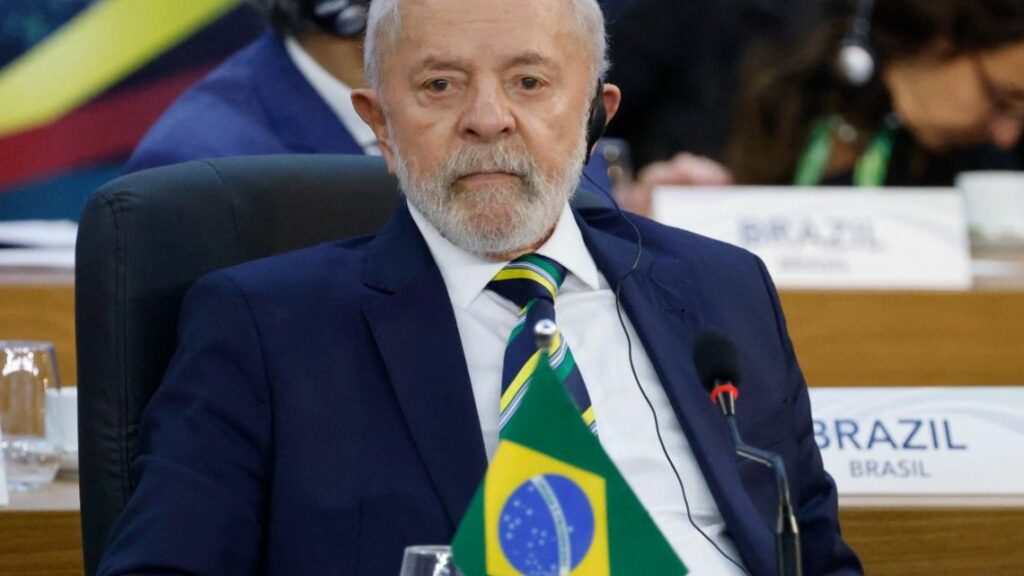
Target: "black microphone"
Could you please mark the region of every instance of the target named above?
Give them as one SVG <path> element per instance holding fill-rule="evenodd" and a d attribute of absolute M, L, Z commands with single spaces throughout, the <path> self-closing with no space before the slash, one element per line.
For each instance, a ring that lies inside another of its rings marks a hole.
<path fill-rule="evenodd" d="M 693 351 L 694 362 L 702 384 L 709 393 L 712 401 L 720 407 L 730 429 L 738 455 L 771 468 L 774 472 L 779 504 L 776 539 L 777 571 L 782 576 L 802 576 L 802 563 L 800 551 L 799 531 L 794 509 L 791 502 L 788 481 L 783 461 L 779 455 L 746 444 L 741 438 L 735 416 L 737 400 L 739 396 L 739 358 L 736 346 L 726 334 L 717 328 L 706 328 L 699 333 Z"/>

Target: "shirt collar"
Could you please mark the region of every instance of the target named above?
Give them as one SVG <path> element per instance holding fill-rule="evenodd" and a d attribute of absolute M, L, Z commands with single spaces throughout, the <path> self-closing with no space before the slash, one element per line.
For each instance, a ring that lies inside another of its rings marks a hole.
<path fill-rule="evenodd" d="M 409 210 L 443 276 L 453 305 L 466 309 L 482 293 L 489 282 L 507 262 L 497 262 L 470 252 L 453 244 L 441 235 L 413 205 L 409 204 Z M 584 242 L 576 220 L 567 202 L 561 213 L 551 236 L 536 252 L 557 261 L 569 271 L 562 289 L 574 291 L 595 290 L 602 286 L 600 273 Z"/>
<path fill-rule="evenodd" d="M 287 53 L 299 71 L 338 118 L 366 154 L 379 155 L 380 151 L 376 136 L 373 131 L 362 119 L 355 110 L 351 97 L 352 89 L 328 72 L 309 55 L 294 38 L 289 36 L 285 38 L 284 42 Z"/>

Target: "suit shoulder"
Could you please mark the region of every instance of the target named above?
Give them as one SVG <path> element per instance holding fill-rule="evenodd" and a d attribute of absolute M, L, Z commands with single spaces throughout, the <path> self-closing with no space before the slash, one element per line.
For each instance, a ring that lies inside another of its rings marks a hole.
<path fill-rule="evenodd" d="M 201 279 L 198 283 L 228 282 L 248 299 L 314 299 L 327 296 L 336 299 L 343 299 L 356 296 L 364 290 L 362 280 L 366 257 L 365 247 L 372 237 L 357 237 L 308 247 L 242 263 L 216 271 Z"/>

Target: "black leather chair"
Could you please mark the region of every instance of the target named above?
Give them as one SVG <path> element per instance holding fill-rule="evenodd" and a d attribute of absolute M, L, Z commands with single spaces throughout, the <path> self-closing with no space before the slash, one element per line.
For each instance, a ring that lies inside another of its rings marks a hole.
<path fill-rule="evenodd" d="M 130 467 L 136 453 L 140 415 L 159 383 L 176 346 L 176 328 L 181 300 L 192 283 L 205 273 L 245 261 L 353 235 L 375 233 L 388 218 L 399 198 L 396 180 L 389 176 L 381 159 L 356 156 L 268 156 L 199 161 L 145 171 L 117 179 L 98 191 L 85 208 L 79 227 L 75 288 L 78 362 L 81 511 L 86 574 L 94 574 L 110 531 L 135 487 Z"/>

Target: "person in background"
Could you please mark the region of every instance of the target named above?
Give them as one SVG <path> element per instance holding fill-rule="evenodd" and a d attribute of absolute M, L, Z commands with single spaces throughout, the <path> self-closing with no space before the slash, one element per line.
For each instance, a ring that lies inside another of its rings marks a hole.
<path fill-rule="evenodd" d="M 609 81 L 619 85 L 627 96 L 616 119 L 608 126 L 608 136 L 624 139 L 629 145 L 633 162 L 639 171 L 651 163 L 668 160 L 680 152 L 685 152 L 694 158 L 707 157 L 721 161 L 727 143 L 742 54 L 763 43 L 775 42 L 798 29 L 798 25 L 811 15 L 810 7 L 819 0 L 607 0 L 604 4 L 611 42 Z"/>
<path fill-rule="evenodd" d="M 147 132 L 125 167 L 127 172 L 204 158 L 246 155 L 300 153 L 379 154 L 375 135 L 356 113 L 351 102 L 351 90 L 365 86 L 362 61 L 362 43 L 369 0 L 251 0 L 263 13 L 273 29 L 229 59 L 181 96 Z"/>
<path fill-rule="evenodd" d="M 950 186 L 960 171 L 983 169 L 1021 169 L 1024 165 L 1020 137 L 1024 114 L 1024 0 L 876 0 L 864 47 L 874 54 L 875 71 L 863 78 L 850 77 L 840 64 L 844 47 L 854 39 L 855 11 L 871 4 L 863 0 L 826 1 L 824 16 L 802 43 L 751 62 L 750 73 L 739 104 L 727 165 L 737 184 Z"/>
<path fill-rule="evenodd" d="M 821 5 L 821 14 L 805 36 L 748 58 L 725 165 L 685 153 L 645 168 L 635 184 L 618 188 L 615 195 L 626 208 L 649 215 L 652 189 L 659 185 L 787 185 L 952 186 L 957 173 L 967 170 L 1024 169 L 1024 147 L 1020 139 L 1024 115 L 1024 0 L 828 0 Z M 861 78 L 851 78 L 840 64 L 842 50 L 856 38 L 856 12 L 865 11 L 870 20 L 859 41 L 872 56 L 873 70 Z"/>

